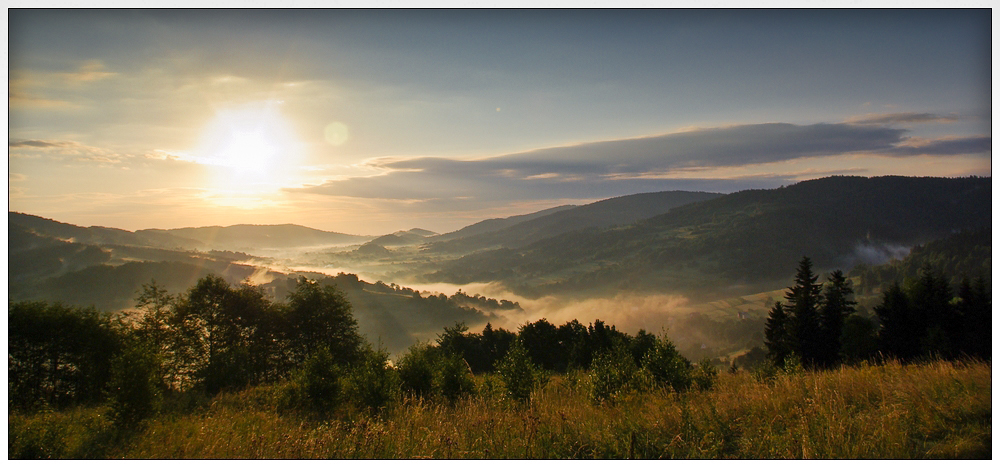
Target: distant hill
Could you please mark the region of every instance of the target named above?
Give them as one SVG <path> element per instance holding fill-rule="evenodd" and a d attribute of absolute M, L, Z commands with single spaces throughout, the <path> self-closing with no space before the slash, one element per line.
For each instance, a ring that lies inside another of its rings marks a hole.
<path fill-rule="evenodd" d="M 494 218 L 485 220 L 465 227 L 456 231 L 440 235 L 428 240 L 431 242 L 442 242 L 476 235 L 495 231 L 537 218 L 573 208 L 577 207 L 577 205 L 562 205 L 533 213 L 513 216 L 505 218 Z"/>
<path fill-rule="evenodd" d="M 577 230 L 521 246 L 476 253 L 438 265 L 437 271 L 424 276 L 423 280 L 457 283 L 500 281 L 521 294 L 586 291 L 591 295 L 625 290 L 650 290 L 686 293 L 729 294 L 761 287 L 780 288 L 788 280 L 801 256 L 810 256 L 818 269 L 849 268 L 857 247 L 869 244 L 915 245 L 945 236 L 959 230 L 991 226 L 991 178 L 828 177 L 770 190 L 748 190 L 674 208 L 666 213 L 626 226 Z"/>
<path fill-rule="evenodd" d="M 399 231 L 395 233 L 380 236 L 368 242 L 367 245 L 383 247 L 396 246 L 402 246 L 419 244 L 424 242 L 429 238 L 438 234 L 428 230 L 416 228 L 405 231 Z"/>
<path fill-rule="evenodd" d="M 362 243 L 371 239 L 371 236 L 361 236 L 324 231 L 292 224 L 274 225 L 255 225 L 241 224 L 225 227 L 217 226 L 171 229 L 151 229 L 136 231 L 138 235 L 155 236 L 167 234 L 172 236 L 196 241 L 208 248 L 223 250 L 247 250 L 277 248 L 289 248 L 328 245 L 348 245 Z"/>
<path fill-rule="evenodd" d="M 113 244 L 182 249 L 190 249 L 204 247 L 202 243 L 195 240 L 176 236 L 166 233 L 157 233 L 153 235 L 146 235 L 120 229 L 94 226 L 90 227 L 83 227 L 60 222 L 37 216 L 14 212 L 8 212 L 8 225 L 13 226 L 19 226 L 23 231 L 35 233 L 41 236 L 68 241 L 94 245 Z"/>
<path fill-rule="evenodd" d="M 585 205 L 560 209 L 539 216 L 529 215 L 528 219 L 503 228 L 442 242 L 436 242 L 427 247 L 430 252 L 470 252 L 478 250 L 496 248 L 519 248 L 541 240 L 581 229 L 598 228 L 630 224 L 642 219 L 666 213 L 676 207 L 717 198 L 721 194 L 702 192 L 667 191 L 661 192 L 636 194 L 608 199 Z"/>

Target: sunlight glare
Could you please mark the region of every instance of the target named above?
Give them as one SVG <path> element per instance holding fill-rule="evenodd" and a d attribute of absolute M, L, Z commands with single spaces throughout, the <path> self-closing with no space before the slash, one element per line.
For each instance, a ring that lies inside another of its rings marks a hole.
<path fill-rule="evenodd" d="M 275 102 L 266 101 L 218 111 L 215 117 L 205 128 L 200 145 L 196 151 L 196 161 L 212 169 L 213 175 L 213 188 L 230 193 L 255 194 L 272 193 L 284 186 L 294 184 L 303 147 L 288 121 L 279 111 Z"/>

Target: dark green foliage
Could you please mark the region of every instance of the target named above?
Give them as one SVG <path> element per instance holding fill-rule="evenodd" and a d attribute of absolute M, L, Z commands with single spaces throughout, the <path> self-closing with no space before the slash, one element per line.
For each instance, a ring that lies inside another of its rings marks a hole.
<path fill-rule="evenodd" d="M 301 278 L 297 281 L 295 290 L 288 295 L 285 315 L 288 322 L 288 331 L 289 351 L 293 360 L 302 359 L 321 347 L 327 347 L 339 365 L 351 365 L 359 361 L 364 340 L 358 332 L 357 323 L 353 317 L 351 304 L 337 288 Z"/>
<path fill-rule="evenodd" d="M 842 352 L 845 362 L 850 363 L 856 363 L 867 360 L 875 356 L 878 349 L 877 332 L 877 325 L 872 319 L 855 314 L 851 314 L 845 321 L 841 339 L 841 346 Z"/>
<path fill-rule="evenodd" d="M 340 401 L 342 389 L 340 378 L 340 372 L 328 348 L 320 347 L 310 355 L 303 365 L 298 378 L 306 405 L 314 412 L 322 417 L 328 415 L 336 408 Z"/>
<path fill-rule="evenodd" d="M 12 407 L 31 408 L 44 404 L 62 407 L 70 404 L 94 402 L 103 399 L 111 373 L 111 360 L 120 349 L 120 338 L 108 317 L 100 315 L 93 307 L 88 309 L 38 302 L 22 302 L 8 305 L 8 380 L 9 402 Z"/>
<path fill-rule="evenodd" d="M 818 278 L 812 271 L 812 261 L 807 257 L 803 257 L 799 263 L 794 284 L 786 293 L 785 297 L 788 305 L 787 311 L 791 324 L 791 338 L 792 350 L 799 355 L 806 366 L 814 366 L 820 362 L 823 351 L 822 343 L 820 339 L 821 331 L 819 312 L 821 284 L 815 283 Z"/>
<path fill-rule="evenodd" d="M 440 390 L 442 396 L 450 403 L 454 403 L 461 398 L 473 394 L 475 390 L 475 384 L 472 378 L 472 373 L 464 359 L 454 354 L 441 356 L 437 376 L 437 386 Z"/>
<path fill-rule="evenodd" d="M 596 402 L 615 400 L 621 393 L 628 390 L 632 381 L 638 371 L 638 367 L 627 348 L 620 342 L 610 350 L 597 353 L 593 360 L 590 371 L 592 399 Z"/>
<path fill-rule="evenodd" d="M 841 357 L 843 328 L 846 318 L 855 312 L 856 302 L 852 299 L 853 291 L 851 283 L 839 269 L 830 274 L 830 275 L 823 291 L 822 304 L 819 311 L 820 317 L 820 331 L 818 337 L 820 354 L 817 364 L 822 367 L 830 368 L 840 363 Z"/>
<path fill-rule="evenodd" d="M 537 371 L 529 356 L 521 340 L 516 340 L 511 346 L 506 355 L 498 364 L 497 369 L 505 385 L 507 396 L 518 402 L 527 402 L 535 385 Z"/>
<path fill-rule="evenodd" d="M 691 386 L 693 369 L 691 363 L 678 352 L 665 333 L 646 354 L 642 360 L 642 366 L 652 377 L 654 384 L 664 387 L 668 387 L 678 392 L 685 391 Z"/>
<path fill-rule="evenodd" d="M 346 382 L 346 391 L 349 400 L 360 409 L 373 413 L 377 413 L 389 405 L 397 398 L 399 389 L 399 378 L 395 371 L 388 366 L 388 353 L 383 350 L 368 349 L 363 350 L 361 358 L 355 366 L 351 367 L 348 371 Z"/>
<path fill-rule="evenodd" d="M 991 271 L 991 254 L 992 240 L 991 227 L 988 225 L 978 229 L 964 230 L 944 238 L 931 241 L 921 245 L 914 246 L 906 257 L 900 260 L 894 260 L 882 265 L 860 265 L 851 270 L 851 276 L 860 276 L 859 293 L 874 294 L 895 282 L 902 284 L 909 278 L 919 277 L 923 269 L 930 267 L 947 278 L 976 277 L 989 278 Z"/>
<path fill-rule="evenodd" d="M 991 337 L 992 323 L 991 318 L 992 314 L 989 293 L 985 279 L 981 276 L 971 285 L 967 278 L 963 278 L 959 291 L 957 307 L 966 332 L 964 338 L 964 351 L 970 355 L 987 360 L 991 360 Z"/>
<path fill-rule="evenodd" d="M 138 341 L 125 346 L 121 353 L 115 356 L 111 363 L 112 374 L 109 387 L 110 415 L 114 423 L 120 427 L 132 427 L 144 419 L 151 416 L 157 411 L 161 397 L 160 389 L 161 381 L 160 366 L 157 353 L 144 342 Z"/>
<path fill-rule="evenodd" d="M 556 327 L 543 318 L 535 322 L 526 324 L 520 328 L 518 335 L 534 364 L 542 369 L 551 371 L 556 370 L 566 370 L 566 359 L 563 347 L 560 346 Z"/>
<path fill-rule="evenodd" d="M 765 344 L 767 348 L 767 354 L 775 364 L 779 366 L 783 365 L 785 359 L 792 351 L 791 323 L 787 315 L 781 302 L 777 302 L 772 307 L 765 325 Z"/>
<path fill-rule="evenodd" d="M 908 279 L 906 288 L 895 284 L 883 293 L 882 302 L 874 308 L 880 323 L 878 334 L 879 349 L 882 353 L 905 361 L 930 357 L 940 357 L 949 359 L 972 356 L 988 359 L 990 355 L 987 344 L 991 339 L 990 301 L 987 294 L 984 280 L 979 279 L 975 288 L 966 280 L 961 281 L 957 298 L 942 273 L 929 266 L 921 270 L 920 278 Z"/>
<path fill-rule="evenodd" d="M 430 398 L 435 392 L 435 372 L 440 350 L 427 344 L 418 343 L 411 346 L 407 354 L 401 357 L 396 364 L 397 372 L 400 379 L 401 389 L 404 393 L 419 398 Z"/>
<path fill-rule="evenodd" d="M 712 362 L 711 360 L 706 358 L 699 362 L 692 372 L 692 381 L 699 390 L 709 390 L 713 387 L 718 375 L 718 370 Z"/>
<path fill-rule="evenodd" d="M 904 360 L 913 359 L 920 353 L 921 339 L 923 324 L 912 311 L 908 297 L 898 283 L 892 285 L 888 290 L 884 291 L 881 303 L 875 307 L 874 311 L 880 321 L 880 328 L 878 333 L 879 349 L 891 356 Z"/>

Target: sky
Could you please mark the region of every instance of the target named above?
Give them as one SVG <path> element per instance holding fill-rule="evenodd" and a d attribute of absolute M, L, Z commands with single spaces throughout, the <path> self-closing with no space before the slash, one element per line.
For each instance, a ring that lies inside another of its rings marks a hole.
<path fill-rule="evenodd" d="M 777 187 L 828 175 L 991 176 L 991 14 L 989 10 L 20 10 L 8 10 L 8 209 L 84 226 L 99 225 L 131 230 L 215 225 L 292 223 L 337 232 L 374 235 L 417 227 L 443 233 L 483 220 L 641 192 L 680 190 L 722 192 Z"/>

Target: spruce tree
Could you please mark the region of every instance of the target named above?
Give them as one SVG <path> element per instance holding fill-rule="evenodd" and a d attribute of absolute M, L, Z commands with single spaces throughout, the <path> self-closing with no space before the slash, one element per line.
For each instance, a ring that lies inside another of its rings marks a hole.
<path fill-rule="evenodd" d="M 812 273 L 812 261 L 807 257 L 803 257 L 797 271 L 794 284 L 785 295 L 788 305 L 787 312 L 790 317 L 792 334 L 791 338 L 792 350 L 798 354 L 805 365 L 811 367 L 816 365 L 822 353 L 822 345 L 820 335 L 820 325 L 818 309 L 820 300 L 821 284 L 816 283 L 818 277 Z"/>
<path fill-rule="evenodd" d="M 845 321 L 847 316 L 854 312 L 856 302 L 851 299 L 853 292 L 851 283 L 840 270 L 835 270 L 829 277 L 823 296 L 823 301 L 820 311 L 820 341 L 821 345 L 820 365 L 828 368 L 837 365 L 840 361 L 842 344 L 841 339 Z"/>
<path fill-rule="evenodd" d="M 875 306 L 874 311 L 880 322 L 878 337 L 879 348 L 883 353 L 905 361 L 916 357 L 920 351 L 920 338 L 922 330 L 912 312 L 909 300 L 898 283 L 894 283 L 891 287 L 884 291 L 881 304 Z"/>
<path fill-rule="evenodd" d="M 768 350 L 768 355 L 772 360 L 776 366 L 780 367 L 784 365 L 784 361 L 791 351 L 789 331 L 789 322 L 788 317 L 780 300 L 771 309 L 767 320 L 765 324 L 765 344 Z"/>

